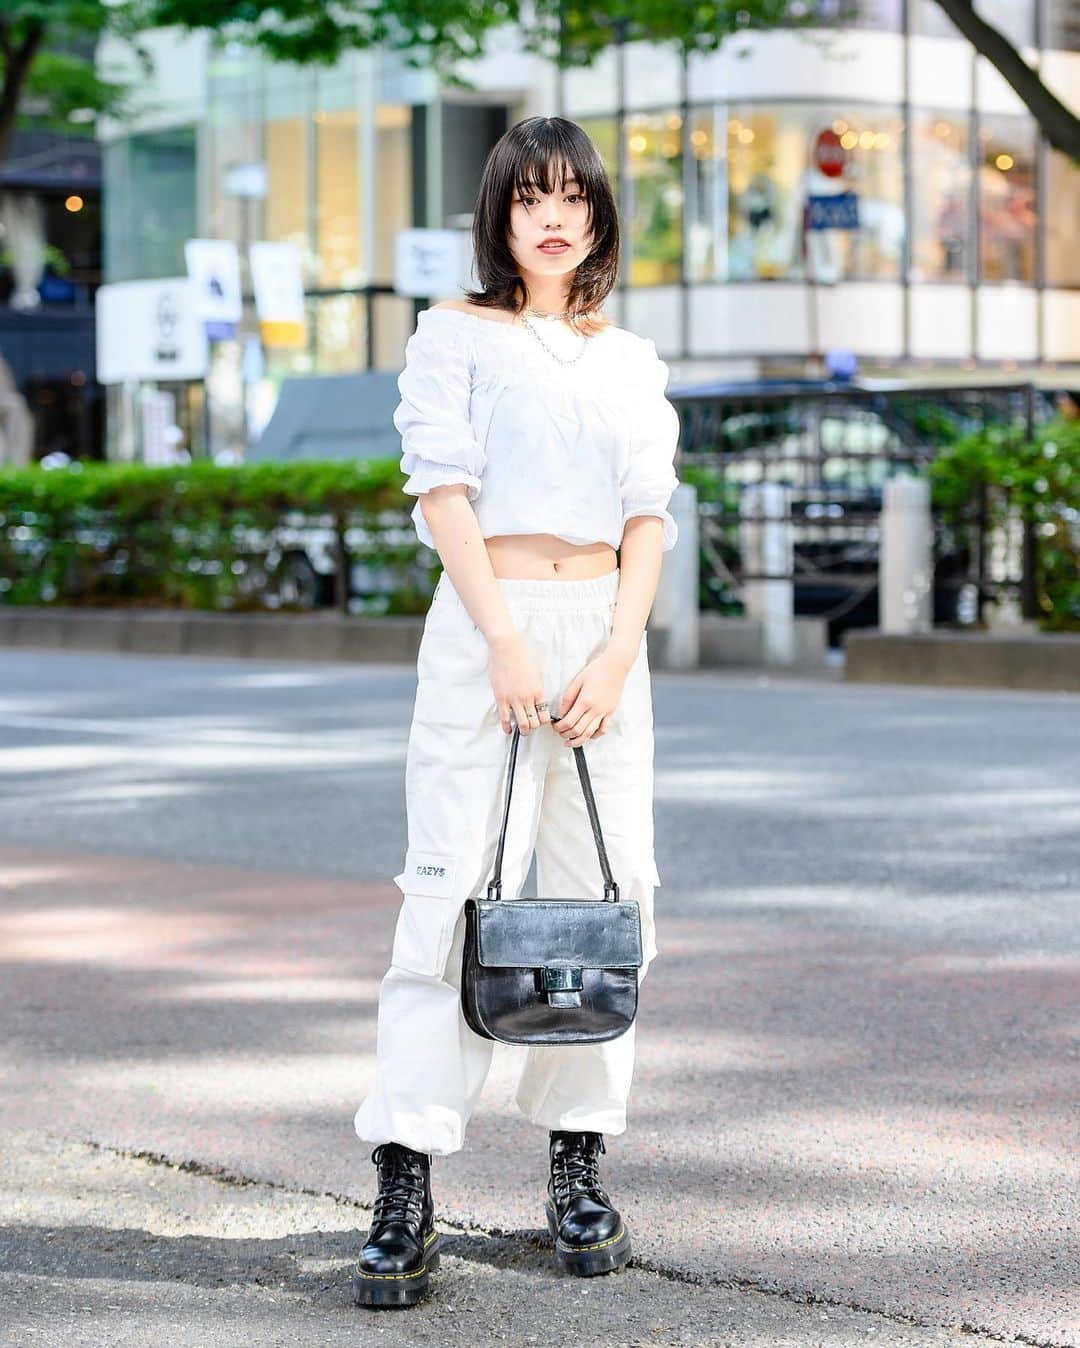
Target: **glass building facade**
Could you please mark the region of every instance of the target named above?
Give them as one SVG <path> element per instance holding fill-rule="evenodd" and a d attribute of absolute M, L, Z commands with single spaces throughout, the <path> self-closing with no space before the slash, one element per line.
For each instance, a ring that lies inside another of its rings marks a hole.
<path fill-rule="evenodd" d="M 106 260 L 109 281 L 183 273 L 183 240 L 194 235 L 234 239 L 241 247 L 260 239 L 295 243 L 302 259 L 308 317 L 306 347 L 266 351 L 267 377 L 399 370 L 417 304 L 392 290 L 398 231 L 415 226 L 467 229 L 483 158 L 504 129 L 532 112 L 560 113 L 579 122 L 596 142 L 616 187 L 623 227 L 622 276 L 608 306 L 615 320 L 654 339 L 676 369 L 790 370 L 831 349 L 851 350 L 866 367 L 900 371 L 953 363 L 965 367 L 1080 362 L 1080 168 L 1049 148 L 1018 98 L 928 0 L 860 0 L 855 22 L 849 5 L 817 0 L 815 31 L 743 32 L 716 51 L 683 57 L 671 44 L 613 43 L 591 67 L 558 71 L 513 46 L 466 69 L 474 91 L 438 87 L 432 72 L 411 70 L 387 52 L 352 53 L 331 69 L 273 65 L 241 46 L 205 44 L 198 109 L 177 123 L 122 130 L 106 145 Z M 1072 0 L 981 0 L 976 8 L 1003 28 L 1061 98 L 1080 108 L 1080 26 Z M 240 351 L 225 344 L 215 352 L 211 401 L 225 406 L 240 397 Z"/>

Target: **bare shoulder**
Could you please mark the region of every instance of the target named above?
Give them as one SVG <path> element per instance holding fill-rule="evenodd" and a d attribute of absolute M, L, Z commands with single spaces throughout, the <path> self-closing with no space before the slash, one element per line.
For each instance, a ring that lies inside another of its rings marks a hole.
<path fill-rule="evenodd" d="M 496 322 L 507 322 L 512 321 L 512 316 L 508 313 L 489 306 L 480 306 L 466 300 L 457 298 L 451 298 L 438 301 L 429 307 L 433 309 L 464 313 L 484 320 Z"/>

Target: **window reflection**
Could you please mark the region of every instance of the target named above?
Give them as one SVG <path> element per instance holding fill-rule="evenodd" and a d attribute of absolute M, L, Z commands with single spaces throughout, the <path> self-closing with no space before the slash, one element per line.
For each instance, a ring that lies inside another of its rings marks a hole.
<path fill-rule="evenodd" d="M 325 287 L 333 285 L 356 286 L 363 282 L 363 257 L 360 214 L 360 147 L 358 114 L 355 108 L 316 112 L 316 208 L 318 283 Z"/>
<path fill-rule="evenodd" d="M 921 110 L 913 118 L 912 237 L 912 274 L 916 280 L 965 280 L 969 264 L 971 168 L 969 158 L 969 135 L 967 122 L 955 120 L 955 114 Z"/>
<path fill-rule="evenodd" d="M 375 251 L 375 274 L 371 279 L 377 282 L 389 282 L 393 280 L 396 232 L 412 225 L 412 184 L 411 107 L 406 104 L 380 104 L 376 110 L 374 189 L 377 201 Z"/>
<path fill-rule="evenodd" d="M 691 124 L 693 204 L 688 261 L 694 279 L 760 280 L 801 278 L 808 272 L 821 281 L 899 277 L 904 235 L 902 148 L 903 125 L 895 108 L 866 109 L 841 115 L 830 105 L 744 105 L 731 105 L 725 111 L 698 110 Z M 809 204 L 838 223 L 827 228 L 803 230 Z M 824 171 L 814 153 L 821 136 L 829 147 Z"/>
<path fill-rule="evenodd" d="M 996 28 L 1013 44 L 1032 45 L 1035 39 L 1035 0 L 978 0 L 974 7 L 979 16 Z M 945 37 L 963 40 L 959 32 L 947 17 L 943 9 L 933 0 L 913 0 L 911 7 L 911 30 L 914 35 Z M 1075 0 L 1062 0 L 1066 5 Z"/>
<path fill-rule="evenodd" d="M 311 264 L 307 216 L 308 186 L 307 121 L 298 116 L 285 118 L 268 120 L 264 130 L 268 185 L 268 193 L 265 205 L 265 236 L 268 240 L 293 243 L 299 250 L 308 270 Z"/>
<path fill-rule="evenodd" d="M 1052 49 L 1066 51 L 1080 51 L 1080 7 L 1075 0 L 1045 0 L 1046 4 L 1044 45 Z"/>
<path fill-rule="evenodd" d="M 681 116 L 677 111 L 655 114 L 634 114 L 626 118 L 625 128 L 629 174 L 629 282 L 633 285 L 654 285 L 677 282 L 681 279 L 683 194 L 681 176 Z"/>
<path fill-rule="evenodd" d="M 979 143 L 979 186 L 980 274 L 983 281 L 1034 281 L 1036 212 L 1035 171 L 1036 135 L 1033 121 L 1020 117 L 987 115 L 980 118 Z"/>
<path fill-rule="evenodd" d="M 619 197 L 618 133 L 615 117 L 595 117 L 593 118 L 574 118 L 597 147 L 610 180 L 617 204 Z"/>
<path fill-rule="evenodd" d="M 1080 166 L 1059 152 L 1049 151 L 1047 158 L 1047 185 L 1046 198 L 1049 205 L 1046 220 L 1046 280 L 1048 285 L 1080 287 L 1080 251 L 1076 242 L 1077 224 L 1080 220 Z"/>

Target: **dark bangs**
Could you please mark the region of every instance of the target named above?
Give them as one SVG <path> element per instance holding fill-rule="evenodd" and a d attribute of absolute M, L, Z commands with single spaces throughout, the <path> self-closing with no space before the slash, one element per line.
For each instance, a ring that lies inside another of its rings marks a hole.
<path fill-rule="evenodd" d="M 575 177 L 585 198 L 592 237 L 590 254 L 577 266 L 572 278 L 568 301 L 569 315 L 574 321 L 599 308 L 617 282 L 619 266 L 619 231 L 617 209 L 608 175 L 595 144 L 578 124 L 565 118 L 536 116 L 517 123 L 495 143 L 485 162 L 474 211 L 472 234 L 480 291 L 465 291 L 466 298 L 478 305 L 520 312 L 527 302 L 526 290 L 507 240 L 513 194 L 532 187 L 549 194 Z"/>

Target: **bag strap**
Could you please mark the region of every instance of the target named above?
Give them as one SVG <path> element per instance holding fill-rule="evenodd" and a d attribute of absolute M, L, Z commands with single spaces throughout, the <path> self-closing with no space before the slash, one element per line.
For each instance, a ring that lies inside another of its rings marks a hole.
<path fill-rule="evenodd" d="M 604 881 L 604 901 L 619 902 L 618 886 L 613 877 L 602 834 L 598 813 L 587 766 L 583 746 L 575 746 L 573 750 L 591 827 L 598 854 Z M 515 724 L 509 754 L 506 791 L 503 814 L 495 860 L 494 875 L 488 886 L 488 899 L 501 900 L 501 872 L 520 729 Z M 562 718 L 550 717 L 552 723 Z"/>

